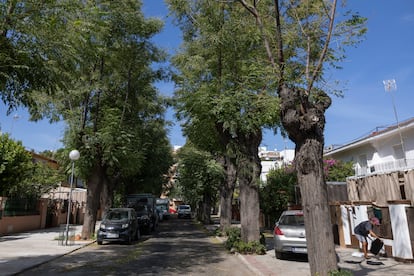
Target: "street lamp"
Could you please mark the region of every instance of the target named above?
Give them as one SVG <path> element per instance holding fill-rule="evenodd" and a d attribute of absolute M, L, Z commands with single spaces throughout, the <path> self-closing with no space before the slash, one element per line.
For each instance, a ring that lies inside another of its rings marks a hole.
<path fill-rule="evenodd" d="M 67 216 L 66 231 L 66 240 L 65 245 L 68 245 L 69 235 L 69 226 L 70 216 L 71 206 L 72 196 L 72 192 L 74 169 L 74 161 L 78 160 L 80 156 L 80 154 L 78 150 L 73 150 L 69 153 L 69 157 L 72 162 L 71 174 L 70 185 L 70 190 L 68 204 Z"/>
<path fill-rule="evenodd" d="M 403 154 L 404 162 L 404 166 L 406 166 L 406 156 L 404 144 L 399 122 L 397 112 L 395 105 L 394 98 L 392 91 L 396 91 L 397 89 L 397 87 L 395 79 L 390 79 L 392 80 L 383 80 L 384 87 L 387 92 L 391 92 L 390 93 L 392 100 L 393 108 L 395 117 L 397 124 L 399 134 L 400 138 L 401 147 Z"/>

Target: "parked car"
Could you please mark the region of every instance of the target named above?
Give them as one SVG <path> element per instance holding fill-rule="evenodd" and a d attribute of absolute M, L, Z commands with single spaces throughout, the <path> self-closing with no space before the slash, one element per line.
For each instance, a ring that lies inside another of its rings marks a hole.
<path fill-rule="evenodd" d="M 177 214 L 178 218 L 191 218 L 191 206 L 189 205 L 179 205 L 177 209 Z"/>
<path fill-rule="evenodd" d="M 278 220 L 275 224 L 273 236 L 274 236 L 274 243 L 275 257 L 282 260 L 285 253 L 292 253 L 307 254 L 307 247 L 305 227 L 304 221 L 303 210 L 289 210 L 283 212 Z"/>
<path fill-rule="evenodd" d="M 97 244 L 102 245 L 104 241 L 119 241 L 131 244 L 133 240 L 138 240 L 140 236 L 139 224 L 135 210 L 132 208 L 111 208 L 106 214 L 101 223 L 98 231 L 97 238 Z"/>
<path fill-rule="evenodd" d="M 134 208 L 135 208 L 137 215 L 140 228 L 141 232 L 146 234 L 150 234 L 151 230 L 155 230 L 156 226 L 158 223 L 158 215 L 155 216 L 153 211 L 146 205 L 140 204 L 136 204 Z M 155 214 L 157 213 L 156 211 Z"/>
<path fill-rule="evenodd" d="M 165 206 L 161 205 L 157 205 L 156 208 L 158 213 L 159 219 L 159 221 L 167 220 L 168 219 L 170 215 L 168 211 Z"/>

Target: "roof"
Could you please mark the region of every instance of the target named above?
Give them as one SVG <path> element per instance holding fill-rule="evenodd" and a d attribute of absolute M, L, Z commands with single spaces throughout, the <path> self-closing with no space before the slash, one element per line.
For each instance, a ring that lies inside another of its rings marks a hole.
<path fill-rule="evenodd" d="M 342 151 L 346 149 L 350 149 L 379 139 L 385 137 L 397 134 L 397 132 L 403 130 L 407 129 L 414 128 L 414 117 L 401 122 L 388 126 L 382 127 L 378 127 L 367 135 L 353 141 L 349 143 L 330 150 L 325 152 L 324 155 L 330 155 Z M 384 128 L 380 130 L 379 128 Z"/>

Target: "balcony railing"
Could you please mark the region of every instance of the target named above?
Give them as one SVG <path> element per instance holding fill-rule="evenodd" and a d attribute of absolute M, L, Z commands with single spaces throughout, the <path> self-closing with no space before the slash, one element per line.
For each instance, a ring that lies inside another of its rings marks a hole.
<path fill-rule="evenodd" d="M 355 170 L 355 176 L 361 176 L 374 174 L 381 173 L 385 173 L 389 172 L 406 170 L 410 169 L 414 169 L 414 159 L 398 159 L 398 160 L 386 162 L 378 163 L 368 167 L 367 166 L 361 167 L 356 167 Z"/>

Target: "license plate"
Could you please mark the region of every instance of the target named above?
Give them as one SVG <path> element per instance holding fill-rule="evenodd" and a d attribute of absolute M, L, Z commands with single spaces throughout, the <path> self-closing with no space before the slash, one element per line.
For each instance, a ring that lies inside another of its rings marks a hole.
<path fill-rule="evenodd" d="M 292 252 L 297 253 L 307 253 L 307 248 L 292 248 Z"/>
<path fill-rule="evenodd" d="M 117 233 L 108 233 L 107 236 L 107 238 L 119 238 L 119 234 Z"/>

